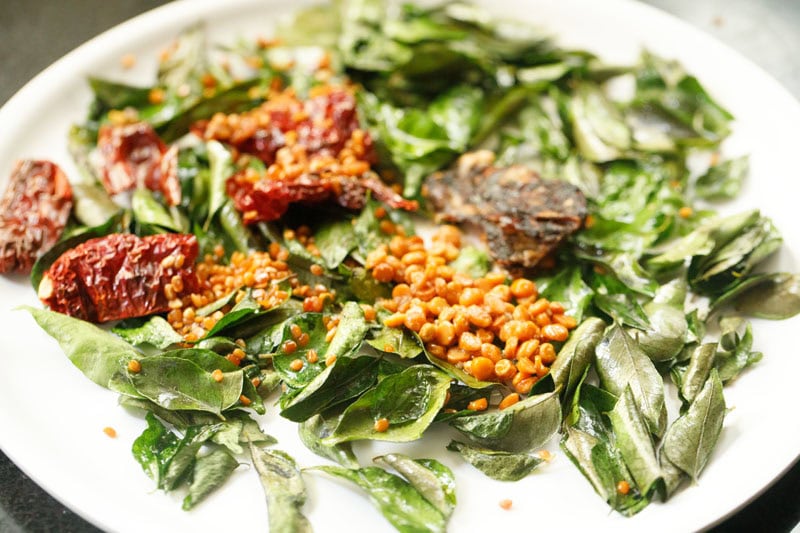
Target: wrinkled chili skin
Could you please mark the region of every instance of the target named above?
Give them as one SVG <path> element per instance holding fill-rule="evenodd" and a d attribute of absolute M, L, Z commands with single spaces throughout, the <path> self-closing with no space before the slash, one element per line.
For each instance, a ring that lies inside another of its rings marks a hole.
<path fill-rule="evenodd" d="M 39 288 L 39 296 L 43 303 L 55 311 L 96 323 L 144 316 L 169 310 L 169 301 L 165 293 L 166 286 L 172 282 L 174 276 L 180 276 L 185 294 L 194 291 L 198 284 L 194 266 L 198 253 L 198 243 L 195 235 L 181 234 L 163 234 L 141 237 L 130 234 L 114 234 L 89 240 L 66 252 L 56 260 L 44 276 Z M 180 269 L 172 261 L 165 263 L 165 257 L 184 256 Z"/>
<path fill-rule="evenodd" d="M 242 125 L 237 131 L 224 135 L 213 128 L 209 128 L 209 120 L 199 121 L 192 126 L 192 132 L 206 140 L 218 140 L 234 146 L 239 152 L 254 155 L 268 165 L 274 163 L 279 149 L 287 146 L 287 133 L 291 132 L 296 133 L 296 138 L 291 142 L 303 145 L 306 149 L 308 155 L 319 154 L 334 155 L 340 152 L 355 130 L 359 129 L 356 101 L 354 97 L 349 91 L 342 89 L 333 89 L 327 92 L 314 96 L 303 102 L 289 96 L 281 95 L 274 97 L 257 111 L 260 116 L 258 120 L 262 125 L 250 128 L 245 126 L 246 119 L 242 121 Z M 372 139 L 367 135 L 365 139 L 365 158 L 373 164 L 377 161 Z"/>
<path fill-rule="evenodd" d="M 141 122 L 132 124 L 112 125 L 103 125 L 98 132 L 98 149 L 102 163 L 101 176 L 104 187 L 109 194 L 113 195 L 140 187 L 145 187 L 153 191 L 161 192 L 169 205 L 177 205 L 180 201 L 180 187 L 177 175 L 177 149 L 169 149 L 149 124 Z"/>
<path fill-rule="evenodd" d="M 369 194 L 393 207 L 415 211 L 418 203 L 406 200 L 382 182 L 369 166 L 378 161 L 370 134 L 360 129 L 355 98 L 349 89 L 333 86 L 321 87 L 308 100 L 300 101 L 292 91 L 273 94 L 261 107 L 242 114 L 216 115 L 210 120 L 196 123 L 191 131 L 207 140 L 215 139 L 233 146 L 237 152 L 254 155 L 268 165 L 267 171 L 258 176 L 244 168 L 226 180 L 226 190 L 246 224 L 279 219 L 293 203 L 312 204 L 334 202 L 348 209 L 362 209 Z"/>
<path fill-rule="evenodd" d="M 233 199 L 235 207 L 243 214 L 243 223 L 248 224 L 264 221 L 273 221 L 279 219 L 288 209 L 290 204 L 298 202 L 319 203 L 328 199 L 331 195 L 331 191 L 317 177 L 309 176 L 302 176 L 295 180 L 263 180 L 253 183 L 246 179 L 240 174 L 236 174 L 226 181 L 226 189 L 229 196 Z"/>
<path fill-rule="evenodd" d="M 235 207 L 243 214 L 243 223 L 248 224 L 278 220 L 293 203 L 316 204 L 328 201 L 333 201 L 348 209 L 361 210 L 365 205 L 368 191 L 372 191 L 372 197 L 392 207 L 413 211 L 419 206 L 416 201 L 407 200 L 376 178 L 324 177 L 308 174 L 293 180 L 275 180 L 263 179 L 254 183 L 248 180 L 241 174 L 236 174 L 226 181 L 227 194 L 233 199 Z"/>
<path fill-rule="evenodd" d="M 9 183 L 0 202 L 0 273 L 13 272 L 28 273 L 37 259 L 58 241 L 68 220 L 73 203 L 72 189 L 65 175 L 59 167 L 52 162 L 37 160 L 18 161 L 10 177 Z"/>

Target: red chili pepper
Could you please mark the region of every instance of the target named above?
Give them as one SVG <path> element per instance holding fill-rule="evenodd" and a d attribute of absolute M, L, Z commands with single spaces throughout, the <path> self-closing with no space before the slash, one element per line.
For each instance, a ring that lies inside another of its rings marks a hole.
<path fill-rule="evenodd" d="M 334 201 L 349 209 L 361 209 L 365 203 L 368 190 L 375 197 L 394 207 L 415 211 L 418 203 L 406 200 L 383 183 L 369 168 L 376 160 L 372 139 L 368 133 L 360 130 L 355 99 L 349 90 L 337 87 L 319 87 L 309 99 L 301 101 L 290 91 L 272 95 L 261 107 L 240 115 L 217 115 L 209 121 L 197 122 L 192 132 L 206 139 L 215 139 L 231 144 L 239 152 L 253 154 L 270 166 L 263 175 L 255 175 L 253 170 L 241 170 L 226 181 L 226 190 L 247 224 L 279 219 L 293 202 L 310 204 Z"/>
<path fill-rule="evenodd" d="M 149 124 L 141 122 L 132 124 L 116 125 L 105 125 L 100 128 L 98 135 L 98 149 L 103 162 L 102 181 L 107 192 L 112 195 L 139 187 L 146 187 L 151 190 L 162 192 L 169 205 L 176 205 L 180 202 L 181 192 L 177 172 L 177 148 L 169 149 Z"/>
<path fill-rule="evenodd" d="M 292 142 L 304 146 L 308 156 L 320 153 L 330 155 L 339 154 L 354 131 L 360 129 L 355 98 L 348 90 L 332 87 L 327 90 L 320 88 L 319 93 L 304 101 L 298 100 L 291 91 L 274 95 L 259 108 L 241 115 L 241 119 L 234 131 L 223 131 L 215 127 L 213 121 L 199 121 L 190 128 L 197 135 L 207 140 L 216 139 L 232 145 L 240 152 L 254 155 L 269 165 L 274 162 L 279 149 L 289 144 L 286 133 L 291 132 L 297 135 Z M 364 141 L 364 159 L 375 163 L 376 158 L 371 138 L 366 134 Z"/>
<path fill-rule="evenodd" d="M 89 240 L 62 254 L 44 275 L 39 288 L 39 298 L 53 310 L 93 322 L 102 322 L 149 315 L 168 311 L 171 300 L 180 298 L 181 293 L 189 294 L 196 289 L 198 282 L 193 266 L 198 254 L 198 244 L 195 235 L 179 234 L 160 234 L 141 238 L 131 234 L 113 234 L 103 237 Z"/>
<path fill-rule="evenodd" d="M 279 219 L 292 203 L 306 203 L 311 204 L 334 200 L 340 205 L 349 209 L 362 209 L 366 202 L 367 191 L 371 191 L 373 197 L 393 207 L 416 211 L 418 205 L 416 201 L 407 200 L 395 192 L 377 178 L 337 176 L 322 176 L 307 174 L 293 180 L 275 180 L 264 178 L 254 183 L 247 178 L 244 173 L 238 173 L 228 179 L 226 185 L 227 193 L 233 200 L 236 207 L 243 215 L 243 223 L 250 224 L 261 221 L 270 221 Z"/>
<path fill-rule="evenodd" d="M 18 162 L 12 172 L 8 186 L 0 202 L 0 273 L 15 271 L 26 273 L 30 271 L 35 261 L 58 241 L 67 222 L 73 204 L 72 197 L 72 189 L 65 175 L 58 166 L 48 161 L 23 160 Z"/>

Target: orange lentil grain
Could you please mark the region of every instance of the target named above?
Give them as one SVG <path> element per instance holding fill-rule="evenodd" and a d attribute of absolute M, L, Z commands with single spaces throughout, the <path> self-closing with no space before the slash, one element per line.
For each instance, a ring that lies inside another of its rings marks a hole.
<path fill-rule="evenodd" d="M 458 272 L 447 264 L 460 255 L 461 237 L 457 228 L 449 226 L 439 228 L 428 243 L 418 236 L 406 236 L 401 227 L 395 226 L 396 232 L 387 244 L 382 244 L 367 254 L 365 266 L 377 281 L 390 284 L 392 297 L 379 300 L 377 304 L 390 313 L 383 321 L 386 327 L 406 328 L 416 332 L 430 355 L 445 360 L 479 379 L 506 383 L 515 391 L 508 401 L 529 393 L 534 383 L 549 371 L 549 366 L 555 359 L 555 351 L 551 342 L 563 342 L 578 324 L 573 318 L 564 316 L 564 305 L 539 297 L 535 281 L 521 277 L 508 283 L 506 272 L 496 271 L 477 278 Z"/>
<path fill-rule="evenodd" d="M 561 314 L 553 314 L 553 320 L 554 322 L 563 326 L 568 329 L 573 329 L 577 326 L 577 322 L 575 318 L 567 315 Z"/>
<path fill-rule="evenodd" d="M 148 100 L 151 104 L 156 105 L 164 102 L 165 98 L 165 94 L 163 89 L 158 88 L 154 88 L 149 91 L 148 96 Z"/>
<path fill-rule="evenodd" d="M 486 381 L 493 377 L 495 366 L 491 359 L 484 357 L 477 357 L 471 360 L 470 372 L 477 380 Z"/>
<path fill-rule="evenodd" d="M 542 327 L 542 336 L 547 340 L 561 342 L 566 340 L 569 334 L 568 330 L 565 326 L 555 323 L 557 324 L 548 324 Z"/>
<path fill-rule="evenodd" d="M 310 337 L 308 333 L 303 333 L 297 338 L 297 342 L 298 346 L 303 347 L 307 346 L 310 341 Z"/>
<path fill-rule="evenodd" d="M 501 359 L 495 362 L 495 367 L 494 371 L 498 379 L 505 381 L 514 378 L 517 373 L 517 370 L 513 362 L 507 359 Z"/>
<path fill-rule="evenodd" d="M 121 56 L 120 62 L 123 68 L 128 69 L 132 68 L 136 63 L 136 57 L 133 53 L 128 53 Z"/>
<path fill-rule="evenodd" d="M 130 360 L 127 366 L 128 371 L 132 373 L 139 373 L 141 370 L 141 364 L 138 360 L 134 359 Z"/>
<path fill-rule="evenodd" d="M 317 362 L 318 362 L 318 354 L 316 350 L 314 349 L 310 349 L 306 354 L 306 358 L 309 363 L 313 364 Z"/>
<path fill-rule="evenodd" d="M 479 398 L 468 403 L 467 410 L 476 411 L 482 411 L 488 409 L 488 400 L 485 398 Z"/>
<path fill-rule="evenodd" d="M 106 427 L 102 429 L 104 430 L 103 431 L 108 437 L 112 438 L 116 438 L 117 434 L 116 430 L 114 428 L 110 427 Z"/>
<path fill-rule="evenodd" d="M 537 377 L 531 377 L 520 380 L 514 387 L 515 391 L 516 391 L 520 394 L 528 394 L 538 379 Z"/>
<path fill-rule="evenodd" d="M 628 494 L 630 490 L 630 486 L 629 482 L 625 480 L 622 480 L 617 483 L 616 488 L 617 492 L 622 495 L 624 495 Z"/>
<path fill-rule="evenodd" d="M 282 347 L 282 351 L 288 354 L 290 354 L 296 351 L 297 349 L 297 343 L 292 340 L 288 340 L 283 343 Z"/>
<path fill-rule="evenodd" d="M 302 360 L 300 359 L 296 359 L 292 360 L 289 366 L 291 370 L 295 372 L 299 372 L 303 368 L 304 364 Z"/>
<path fill-rule="evenodd" d="M 557 355 L 554 348 L 552 344 L 548 343 L 542 343 L 539 348 L 539 355 L 542 363 L 547 365 L 552 364 L 555 360 Z"/>
<path fill-rule="evenodd" d="M 512 295 L 516 298 L 524 298 L 532 296 L 536 291 L 536 285 L 530 280 L 523 278 L 518 278 L 511 283 L 510 290 Z"/>
<path fill-rule="evenodd" d="M 218 383 L 223 381 L 224 377 L 224 375 L 221 369 L 215 369 L 211 374 L 212 379 L 216 382 Z"/>
<path fill-rule="evenodd" d="M 404 324 L 406 318 L 405 313 L 395 313 L 384 319 L 384 325 L 388 327 L 398 327 Z"/>
<path fill-rule="evenodd" d="M 370 305 L 362 304 L 361 306 L 364 313 L 365 320 L 370 322 L 375 320 L 376 316 L 376 311 L 374 307 Z"/>
<path fill-rule="evenodd" d="M 519 402 L 520 398 L 519 393 L 510 393 L 503 398 L 498 406 L 500 410 L 505 409 Z"/>
<path fill-rule="evenodd" d="M 329 343 L 332 342 L 332 341 L 335 336 L 337 331 L 337 327 L 332 327 L 326 334 L 325 338 L 325 342 Z"/>
<path fill-rule="evenodd" d="M 499 506 L 503 509 L 506 510 L 510 510 L 512 507 L 513 503 L 511 499 L 504 499 L 499 502 Z"/>
<path fill-rule="evenodd" d="M 385 432 L 389 429 L 390 423 L 387 418 L 382 418 L 375 421 L 373 428 L 375 432 L 381 433 Z"/>
<path fill-rule="evenodd" d="M 553 455 L 547 450 L 545 449 L 541 449 L 543 450 L 539 450 L 537 454 L 539 458 L 545 461 L 550 461 L 553 459 Z"/>
<path fill-rule="evenodd" d="M 243 406 L 248 406 L 252 403 L 251 400 L 244 395 L 240 395 L 239 400 Z"/>

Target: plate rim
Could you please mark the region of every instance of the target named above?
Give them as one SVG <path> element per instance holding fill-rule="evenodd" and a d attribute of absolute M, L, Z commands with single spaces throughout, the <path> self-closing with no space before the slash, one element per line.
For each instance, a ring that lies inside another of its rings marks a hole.
<path fill-rule="evenodd" d="M 191 6 L 197 19 L 207 19 L 217 12 L 225 12 L 243 6 L 291 3 L 291 0 L 269 0 L 262 2 L 255 0 L 230 0 L 221 3 L 213 0 L 176 0 L 146 11 L 108 29 L 89 39 L 55 61 L 37 74 L 16 91 L 0 108 L 0 121 L 4 121 L 8 115 L 13 115 L 15 108 L 26 104 L 26 100 L 34 97 L 51 78 L 60 78 L 60 72 L 75 63 L 92 64 L 92 56 L 103 55 L 100 51 L 104 44 L 125 40 L 125 32 L 132 32 L 141 40 L 148 32 L 142 29 L 150 22 L 163 17 L 171 20 Z M 758 75 L 759 83 L 768 84 L 773 92 L 781 95 L 781 99 L 792 103 L 794 113 L 800 115 L 800 102 L 797 97 L 762 67 L 738 51 L 689 22 L 654 6 L 633 0 L 607 0 L 610 6 L 621 6 L 666 21 L 694 39 L 706 44 L 742 65 L 749 71 Z M 72 498 L 60 492 L 54 492 L 42 481 L 43 477 L 26 463 L 19 463 L 13 445 L 9 448 L 8 443 L 14 439 L 4 438 L 0 433 L 0 448 L 18 468 L 34 481 L 39 487 L 88 522 L 100 528 L 109 526 L 97 521 L 87 510 L 73 503 Z M 732 516 L 761 495 L 800 461 L 800 449 L 794 458 L 778 472 L 770 475 L 770 480 L 755 491 L 748 500 L 741 502 L 727 513 L 702 526 L 708 528 L 718 524 Z M 149 31 L 155 33 L 163 33 L 162 25 L 154 24 Z M 574 4 L 588 3 L 592 0 L 568 0 Z M 507 0 L 501 3 L 513 3 L 513 0 Z"/>

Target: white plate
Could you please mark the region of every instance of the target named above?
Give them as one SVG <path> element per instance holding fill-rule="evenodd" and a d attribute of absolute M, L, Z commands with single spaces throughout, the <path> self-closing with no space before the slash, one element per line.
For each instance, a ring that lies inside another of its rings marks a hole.
<path fill-rule="evenodd" d="M 180 509 L 180 496 L 158 493 L 130 454 L 131 443 L 145 426 L 140 416 L 119 408 L 116 395 L 93 384 L 78 371 L 26 313 L 12 310 L 20 304 L 38 304 L 27 279 L 2 277 L 0 287 L 0 446 L 29 476 L 72 509 L 101 528 L 118 531 L 215 531 L 267 528 L 266 504 L 254 470 L 242 466 L 225 487 L 189 514 Z M 448 435 L 438 429 L 423 443 L 356 448 L 363 463 L 382 450 L 401 450 L 415 457 L 435 456 L 455 469 L 459 504 L 450 524 L 453 531 L 486 531 L 525 527 L 630 531 L 695 530 L 720 520 L 757 494 L 794 461 L 800 450 L 800 419 L 794 410 L 796 382 L 800 369 L 794 339 L 800 318 L 784 322 L 756 322 L 756 347 L 765 353 L 764 360 L 726 390 L 726 400 L 732 408 L 712 460 L 696 486 L 687 487 L 666 504 L 654 503 L 632 519 L 613 513 L 554 444 L 555 461 L 519 483 L 503 483 L 490 480 L 442 449 Z M 752 173 L 741 200 L 725 207 L 726 212 L 756 206 L 773 218 L 785 237 L 785 246 L 771 262 L 770 269 L 799 271 L 800 227 L 796 222 L 798 190 L 796 141 L 800 138 L 800 105 L 764 72 L 716 41 L 672 17 L 641 4 L 623 0 L 486 0 L 486 5 L 499 14 L 531 20 L 568 45 L 586 48 L 609 60 L 631 63 L 643 47 L 683 62 L 736 117 L 735 134 L 726 144 L 727 153 L 752 153 Z M 268 34 L 276 19 L 302 2 L 243 0 L 220 2 L 212 0 L 173 3 L 142 15 L 94 39 L 57 62 L 32 81 L 0 110 L 0 179 L 4 183 L 16 158 L 50 158 L 71 174 L 77 172 L 65 149 L 68 126 L 83 119 L 91 97 L 85 78 L 92 74 L 146 84 L 155 71 L 157 52 L 184 27 L 199 19 L 209 21 L 214 41 L 230 42 L 239 35 Z M 305 510 L 316 531 L 391 531 L 391 527 L 356 489 L 317 475 L 306 475 L 310 498 Z M 265 430 L 281 439 L 279 444 L 305 466 L 323 463 L 298 443 L 293 424 L 284 423 L 273 408 L 263 419 Z M 133 52 L 140 58 L 132 72 L 120 69 L 120 56 Z M 507 497 L 515 502 L 512 511 L 502 511 L 497 503 Z M 106 426 L 116 427 L 119 437 L 111 440 L 101 430 Z"/>

